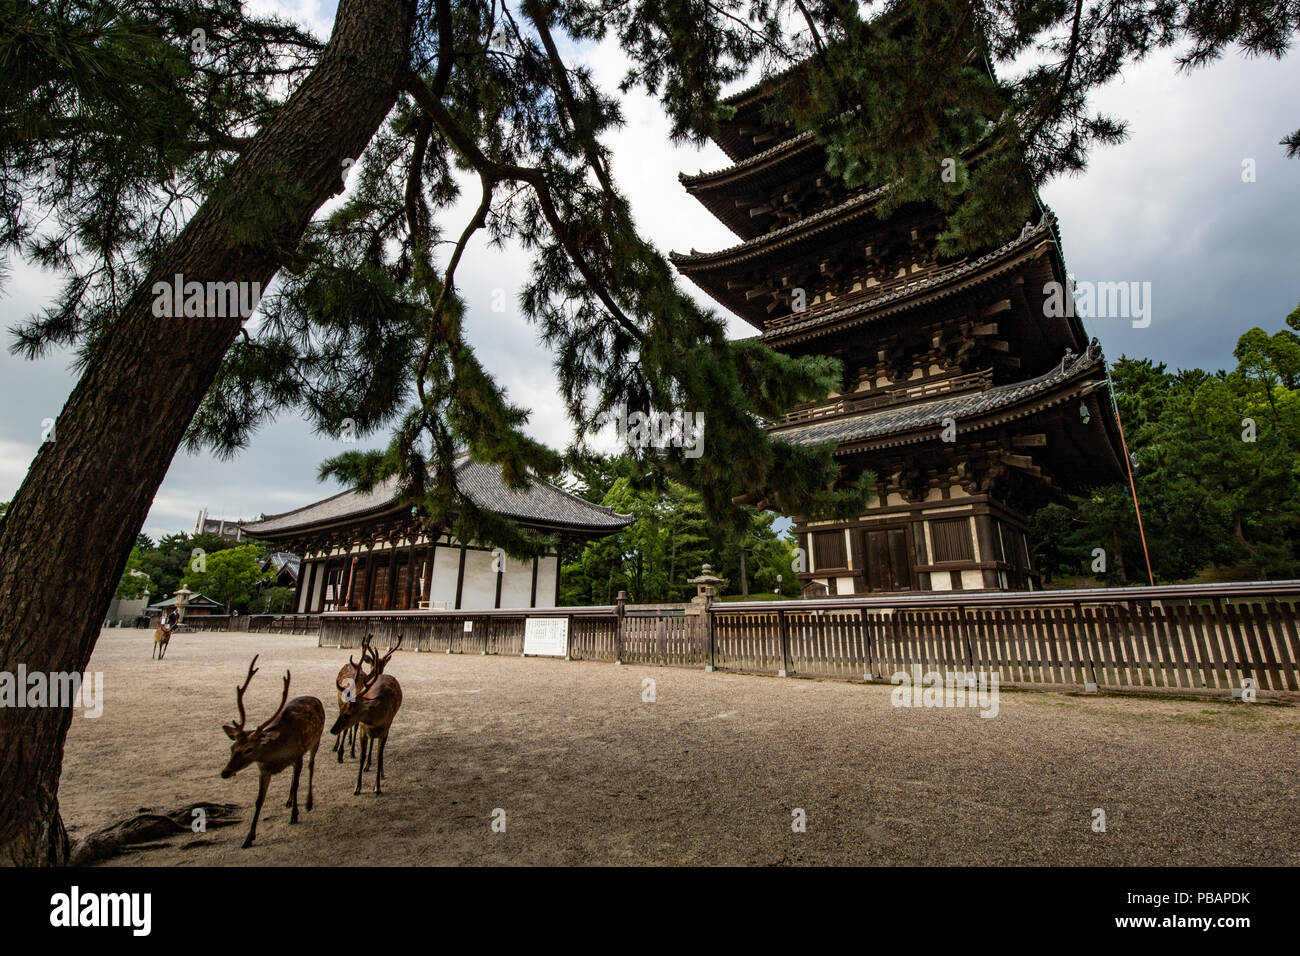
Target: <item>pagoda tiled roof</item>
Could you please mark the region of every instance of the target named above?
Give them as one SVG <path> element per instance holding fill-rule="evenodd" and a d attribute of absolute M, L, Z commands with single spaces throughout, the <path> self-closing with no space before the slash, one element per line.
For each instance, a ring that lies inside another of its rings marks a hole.
<path fill-rule="evenodd" d="M 829 326 L 854 317 L 860 317 L 887 307 L 901 304 L 910 298 L 941 289 L 945 285 L 969 279 L 1041 240 L 1055 235 L 1053 221 L 1045 218 L 1002 246 L 974 259 L 956 263 L 949 267 L 932 272 L 921 278 L 870 298 L 859 298 L 846 306 L 823 310 L 800 320 L 763 331 L 759 337 L 766 343 Z"/>
<path fill-rule="evenodd" d="M 760 236 L 714 252 L 669 253 L 671 261 L 680 268 L 702 267 L 746 260 L 840 224 L 847 219 L 870 211 L 872 203 L 890 187 L 885 185 L 850 197 L 842 202 Z"/>
<path fill-rule="evenodd" d="M 896 438 L 889 444 L 902 444 L 930 440 L 950 420 L 962 424 L 1017 409 L 1024 415 L 1030 414 L 1063 385 L 1075 383 L 1104 371 L 1104 361 L 1100 348 L 1095 341 L 1080 355 L 1067 351 L 1060 364 L 1043 375 L 1023 381 L 924 402 L 801 425 L 774 428 L 770 431 L 774 439 L 797 445 L 812 445 L 836 441 L 842 452 L 851 443 Z"/>
<path fill-rule="evenodd" d="M 692 174 L 678 173 L 678 180 L 688 187 L 709 183 L 715 180 L 741 173 L 751 168 L 758 167 L 784 153 L 792 153 L 816 145 L 816 136 L 810 131 L 789 138 L 748 158 L 720 169 Z"/>

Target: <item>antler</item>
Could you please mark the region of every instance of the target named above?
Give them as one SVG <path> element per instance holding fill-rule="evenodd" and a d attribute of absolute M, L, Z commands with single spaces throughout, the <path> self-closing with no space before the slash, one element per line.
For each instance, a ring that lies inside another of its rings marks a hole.
<path fill-rule="evenodd" d="M 275 721 L 282 711 L 287 700 L 290 683 L 290 671 L 286 670 L 282 695 L 279 705 L 271 716 L 257 728 L 254 734 L 260 734 Z"/>
<path fill-rule="evenodd" d="M 390 648 L 382 658 L 376 662 L 376 666 L 381 672 L 393 655 L 400 647 L 404 638 L 404 634 L 399 634 L 396 645 Z"/>
<path fill-rule="evenodd" d="M 237 688 L 237 702 L 239 713 L 239 718 L 234 727 L 241 732 L 245 724 L 246 718 L 243 696 L 257 670 L 255 666 L 257 660 L 260 655 L 255 655 L 249 667 L 248 675 L 243 685 Z"/>
<path fill-rule="evenodd" d="M 353 660 L 349 654 L 349 662 L 352 666 L 357 676 L 360 677 L 367 659 L 368 653 L 374 661 L 374 654 L 373 649 L 369 646 L 374 634 L 367 634 L 363 639 L 361 646 L 361 659 L 359 663 Z"/>

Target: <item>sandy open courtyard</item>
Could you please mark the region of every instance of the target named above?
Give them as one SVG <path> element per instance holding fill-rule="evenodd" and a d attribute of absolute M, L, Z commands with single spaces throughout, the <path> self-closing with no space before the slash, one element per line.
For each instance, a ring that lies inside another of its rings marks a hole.
<path fill-rule="evenodd" d="M 999 716 L 985 720 L 976 709 L 895 708 L 887 686 L 551 660 L 399 652 L 388 667 L 405 691 L 387 751 L 384 793 L 354 796 L 355 761 L 339 766 L 323 739 L 315 782 L 315 810 L 290 827 L 285 807 L 291 770 L 273 780 L 254 848 L 240 850 L 258 785 L 255 767 L 228 781 L 218 778 L 230 750 L 220 725 L 236 716 L 234 691 L 255 652 L 261 667 L 247 694 L 251 727 L 278 703 L 283 670 L 292 669 L 291 695 L 318 695 L 331 723 L 337 711 L 333 681 L 348 652 L 315 646 L 315 637 L 253 634 L 180 634 L 162 662 L 150 661 L 151 632 L 125 629 L 104 632 L 89 669 L 104 672 L 104 711 L 100 718 L 73 717 L 59 799 L 73 839 L 146 808 L 165 810 L 198 801 L 240 804 L 240 823 L 113 860 L 118 864 L 188 865 L 497 864 L 1300 864 L 1300 708 L 1292 704 L 1081 696 L 1002 690 Z M 1095 808 L 1105 810 L 1105 833 L 1092 830 Z M 795 809 L 804 811 L 807 832 L 792 831 Z M 504 810 L 505 833 L 491 827 L 496 810 Z M 642 700 L 652 678 L 654 702 Z"/>

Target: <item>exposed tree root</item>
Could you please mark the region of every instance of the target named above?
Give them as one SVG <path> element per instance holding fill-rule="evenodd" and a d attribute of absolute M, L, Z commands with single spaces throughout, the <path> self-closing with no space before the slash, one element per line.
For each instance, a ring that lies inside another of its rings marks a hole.
<path fill-rule="evenodd" d="M 72 849 L 70 861 L 71 866 L 84 866 L 124 853 L 170 845 L 167 839 L 183 834 L 194 834 L 195 809 L 201 810 L 205 829 L 221 828 L 237 822 L 238 805 L 200 802 L 186 805 L 163 813 L 156 813 L 145 807 L 135 816 L 94 832 L 79 840 Z M 192 842 L 207 844 L 207 839 Z"/>

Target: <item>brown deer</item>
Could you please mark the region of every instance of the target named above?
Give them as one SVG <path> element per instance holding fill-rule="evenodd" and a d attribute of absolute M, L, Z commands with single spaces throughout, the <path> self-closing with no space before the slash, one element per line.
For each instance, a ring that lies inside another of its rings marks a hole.
<path fill-rule="evenodd" d="M 151 659 L 156 659 L 161 660 L 165 654 L 172 632 L 164 626 L 160 625 L 156 630 L 154 636 L 154 644 L 151 653 Z"/>
<path fill-rule="evenodd" d="M 330 730 L 331 734 L 340 734 L 358 723 L 361 728 L 361 757 L 358 764 L 358 775 L 354 796 L 361 793 L 362 776 L 378 742 L 378 758 L 375 781 L 375 795 L 382 795 L 383 760 L 388 732 L 402 702 L 402 694 L 399 681 L 382 671 L 404 639 L 399 634 L 398 643 L 381 658 L 377 657 L 371 673 L 363 678 L 355 693 L 340 701 L 340 714 Z"/>
<path fill-rule="evenodd" d="M 293 774 L 290 795 L 285 807 L 292 807 L 290 824 L 296 824 L 299 818 L 297 796 L 304 754 L 308 754 L 308 789 L 306 808 L 310 812 L 313 807 L 314 764 L 325 719 L 324 706 L 318 698 L 303 696 L 288 700 L 290 672 L 286 671 L 281 701 L 273 715 L 251 732 L 243 730 L 246 719 L 243 696 L 256 670 L 256 655 L 250 664 L 248 675 L 242 687 L 237 687 L 238 722 L 223 725 L 223 729 L 233 742 L 229 762 L 220 774 L 223 779 L 231 778 L 240 770 L 252 763 L 257 763 L 259 768 L 259 788 L 251 827 L 242 847 L 249 848 L 254 840 L 258 821 L 271 777 L 292 765 Z"/>
<path fill-rule="evenodd" d="M 347 695 L 355 696 L 355 692 L 362 680 L 362 669 L 369 661 L 372 665 L 377 657 L 370 643 L 374 634 L 367 634 L 361 645 L 362 654 L 360 664 L 353 662 L 349 655 L 349 662 L 341 668 L 336 678 L 336 688 L 340 710 Z M 355 758 L 358 727 L 354 725 L 349 734 L 342 734 L 337 737 L 334 749 L 337 753 L 339 764 L 343 763 L 345 746 L 350 741 L 350 756 Z"/>

